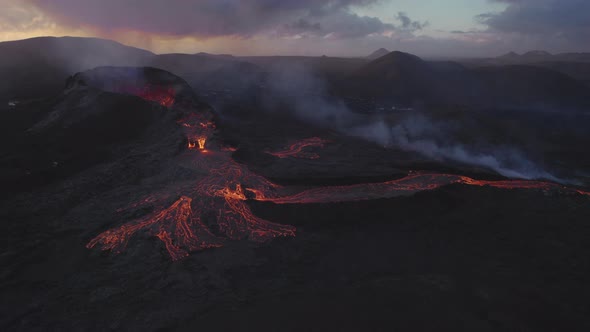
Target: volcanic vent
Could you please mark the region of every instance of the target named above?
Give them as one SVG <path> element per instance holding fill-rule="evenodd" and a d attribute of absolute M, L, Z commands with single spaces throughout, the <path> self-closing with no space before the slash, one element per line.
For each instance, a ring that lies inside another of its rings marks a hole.
<path fill-rule="evenodd" d="M 133 67 L 99 67 L 92 70 L 76 74 L 68 80 L 68 87 L 70 88 L 76 85 L 85 85 L 105 91 L 138 96 L 145 100 L 156 102 L 165 107 L 171 107 L 177 103 L 192 100 L 196 100 L 194 93 L 186 81 L 166 71 L 160 69 L 148 67 L 137 68 Z"/>

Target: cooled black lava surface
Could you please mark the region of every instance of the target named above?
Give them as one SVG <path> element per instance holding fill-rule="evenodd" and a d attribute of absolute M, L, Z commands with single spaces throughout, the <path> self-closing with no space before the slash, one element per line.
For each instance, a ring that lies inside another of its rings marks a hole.
<path fill-rule="evenodd" d="M 588 297 L 590 293 L 588 256 L 590 252 L 590 202 L 583 196 L 455 185 L 407 197 L 353 203 L 292 205 L 250 202 L 253 213 L 268 220 L 298 226 L 297 236 L 260 245 L 236 240 L 221 248 L 195 253 L 178 262 L 172 262 L 161 242 L 147 236 L 133 239 L 124 253 L 117 255 L 84 248 L 87 242 L 101 231 L 119 225 L 149 211 L 116 212 L 120 208 L 159 189 L 192 180 L 200 174 L 176 161 L 184 152 L 184 140 L 176 122 L 180 110 L 166 109 L 132 96 L 109 93 L 89 87 L 77 87 L 56 101 L 48 101 L 43 112 L 24 117 L 14 126 L 26 129 L 38 126 L 55 137 L 66 127 L 67 139 L 48 141 L 49 156 L 39 157 L 40 148 L 10 149 L 12 161 L 26 165 L 50 160 L 54 153 L 72 144 L 81 150 L 68 150 L 68 164 L 92 160 L 87 164 L 64 171 L 47 183 L 34 181 L 24 190 L 16 188 L 22 179 L 2 188 L 0 207 L 0 259 L 1 329 L 9 331 L 86 330 L 152 330 L 353 331 L 430 330 L 487 331 L 585 331 L 590 329 Z M 256 121 L 254 116 L 240 130 L 239 122 L 220 124 L 220 140 L 236 144 L 236 158 L 262 174 L 296 185 L 353 183 L 379 177 L 397 177 L 413 166 L 423 165 L 424 159 L 404 152 L 388 150 L 293 121 Z M 283 147 L 290 141 L 319 135 L 331 141 L 316 160 L 266 158 L 266 149 Z M 89 160 L 83 153 L 86 139 L 92 139 L 91 148 L 109 152 Z M 41 126 L 49 114 L 59 110 L 59 126 Z M 17 142 L 27 135 L 16 129 L 5 138 Z M 475 169 L 476 176 L 490 176 Z"/>

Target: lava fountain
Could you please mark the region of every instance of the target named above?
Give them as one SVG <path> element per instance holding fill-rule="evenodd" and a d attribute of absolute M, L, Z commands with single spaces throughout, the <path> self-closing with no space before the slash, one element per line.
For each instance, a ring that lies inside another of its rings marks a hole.
<path fill-rule="evenodd" d="M 197 142 L 200 150 L 204 150 L 205 149 L 206 137 L 201 137 L 197 139 Z"/>

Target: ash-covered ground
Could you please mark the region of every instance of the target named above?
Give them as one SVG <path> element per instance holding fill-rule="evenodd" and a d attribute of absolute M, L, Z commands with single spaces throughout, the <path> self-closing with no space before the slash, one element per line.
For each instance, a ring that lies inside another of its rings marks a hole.
<path fill-rule="evenodd" d="M 584 170 L 585 156 L 573 157 L 579 150 L 564 151 L 566 164 L 546 172 L 554 176 L 529 181 L 506 178 L 487 163 L 472 163 L 452 155 L 438 155 L 415 151 L 424 145 L 410 145 L 400 148 L 344 130 L 364 126 L 323 126 L 289 114 L 213 109 L 200 99 L 184 80 L 154 68 L 101 68 L 73 76 L 58 97 L 19 104 L 19 111 L 3 115 L 15 125 L 3 132 L 2 185 L 0 208 L 2 245 L 0 288 L 3 300 L 0 327 L 5 331 L 90 330 L 326 331 L 454 330 L 477 331 L 584 331 L 590 329 L 588 272 L 590 201 L 584 175 L 566 174 L 573 164 Z M 373 116 L 356 115 L 346 119 L 372 124 Z M 494 135 L 494 124 L 487 134 Z"/>

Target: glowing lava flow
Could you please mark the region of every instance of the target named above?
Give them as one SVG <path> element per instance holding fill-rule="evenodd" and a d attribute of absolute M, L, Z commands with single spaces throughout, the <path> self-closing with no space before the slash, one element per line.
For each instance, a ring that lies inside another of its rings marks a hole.
<path fill-rule="evenodd" d="M 247 194 L 256 197 L 268 197 L 278 187 L 265 179 L 252 173 L 244 167 L 232 161 L 229 152 L 216 151 L 210 154 L 191 154 L 193 162 L 209 174 L 192 186 L 176 187 L 174 191 L 181 193 L 182 197 L 167 208 L 163 208 L 170 194 L 166 193 L 155 194 L 130 205 L 129 209 L 120 209 L 119 211 L 138 209 L 143 206 L 153 206 L 158 212 L 145 218 L 127 223 L 117 228 L 105 231 L 88 243 L 87 248 L 99 247 L 117 254 L 125 249 L 130 239 L 138 234 L 145 234 L 156 237 L 163 242 L 172 260 L 177 260 L 187 256 L 190 252 L 222 246 L 222 238 L 234 240 L 245 239 L 256 242 L 265 242 L 277 237 L 295 236 L 296 227 L 273 223 L 253 215 L 247 203 Z M 179 122 L 188 138 L 188 148 L 206 152 L 205 147 L 207 140 L 215 129 L 215 125 L 204 115 L 192 114 L 185 117 Z M 244 190 L 243 188 L 257 188 Z"/>
<path fill-rule="evenodd" d="M 121 227 L 106 231 L 89 242 L 86 248 L 93 248 L 98 245 L 104 250 L 120 253 L 125 249 L 130 238 L 141 232 L 158 237 L 163 243 L 173 261 L 187 256 L 190 252 L 222 246 L 222 239 L 214 235 L 204 223 L 203 218 L 210 219 L 211 229 L 220 236 L 233 240 L 245 239 L 256 242 L 265 242 L 277 237 L 295 236 L 296 227 L 274 223 L 255 216 L 246 203 L 247 197 L 240 180 L 246 181 L 244 185 L 256 186 L 260 191 L 271 192 L 276 186 L 258 175 L 246 174 L 243 167 L 229 160 L 220 167 L 211 169 L 211 174 L 202 180 L 193 188 L 183 188 L 193 199 L 188 196 L 183 196 L 171 206 L 145 218 L 125 224 Z M 131 205 L 137 207 L 143 205 L 160 204 L 153 196 Z"/>
<path fill-rule="evenodd" d="M 191 252 L 208 248 L 220 247 L 223 242 L 212 234 L 201 221 L 198 215 L 193 214 L 191 206 L 192 200 L 190 197 L 183 196 L 168 208 L 140 220 L 126 224 L 118 228 L 105 231 L 90 241 L 86 247 L 92 248 L 99 244 L 103 250 L 110 250 L 115 253 L 121 253 L 126 247 L 130 239 L 141 230 L 160 239 L 164 244 L 172 259 L 177 260 L 187 256 Z"/>
<path fill-rule="evenodd" d="M 292 226 L 274 223 L 255 216 L 247 204 L 248 199 L 279 204 L 300 204 L 346 202 L 406 196 L 422 191 L 432 190 L 452 184 L 462 184 L 474 186 L 488 186 L 504 189 L 521 189 L 551 191 L 568 194 L 578 194 L 590 196 L 590 193 L 549 182 L 512 180 L 496 181 L 479 180 L 459 175 L 428 173 L 413 173 L 401 179 L 386 182 L 327 187 L 305 190 L 293 195 L 285 195 L 286 188 L 273 183 L 231 160 L 227 152 L 216 152 L 212 155 L 200 155 L 203 159 L 208 160 L 209 174 L 194 185 L 177 189 L 185 194 L 171 206 L 140 220 L 130 222 L 118 228 L 106 231 L 90 241 L 87 247 L 92 248 L 98 245 L 104 250 L 120 253 L 126 248 L 130 238 L 141 232 L 156 237 L 163 242 L 173 261 L 187 256 L 190 252 L 222 246 L 222 238 L 234 240 L 246 239 L 257 242 L 265 242 L 274 238 L 295 236 L 296 229 Z M 159 200 L 157 195 L 152 195 L 130 206 L 136 209 L 144 205 L 160 206 L 170 196 L 163 194 Z"/>
<path fill-rule="evenodd" d="M 257 175 L 253 174 L 242 166 L 230 160 L 226 162 L 219 167 L 212 169 L 210 175 L 198 183 L 193 194 L 208 198 L 202 202 L 207 205 L 208 209 L 218 211 L 216 218 L 216 224 L 221 234 L 230 239 L 247 239 L 257 242 L 264 242 L 276 237 L 295 236 L 295 226 L 276 224 L 255 216 L 246 203 L 248 199 L 246 193 L 249 189 L 244 190 L 244 187 L 248 188 L 253 187 L 262 192 L 271 193 L 278 186 Z"/>
<path fill-rule="evenodd" d="M 309 147 L 323 147 L 328 142 L 322 138 L 316 137 L 312 137 L 294 143 L 289 146 L 286 150 L 274 152 L 267 152 L 267 153 L 279 158 L 286 158 L 290 157 L 304 159 L 318 159 L 320 156 L 316 153 L 302 151 Z"/>
<path fill-rule="evenodd" d="M 201 138 L 197 138 L 197 142 L 200 150 L 204 150 L 205 148 L 206 138 L 204 137 L 199 137 Z"/>
<path fill-rule="evenodd" d="M 300 204 L 346 202 L 358 201 L 411 195 L 421 191 L 433 190 L 451 184 L 462 184 L 474 186 L 487 186 L 504 189 L 529 189 L 547 191 L 555 191 L 560 193 L 585 195 L 590 197 L 590 192 L 569 188 L 555 183 L 536 181 L 514 180 L 494 181 L 478 180 L 463 176 L 447 174 L 427 173 L 414 173 L 403 178 L 381 183 L 369 183 L 344 186 L 339 186 L 316 188 L 304 191 L 294 195 L 279 197 L 262 197 L 257 199 L 263 201 L 268 201 L 277 204 Z"/>
<path fill-rule="evenodd" d="M 146 100 L 156 102 L 165 107 L 169 107 L 173 106 L 175 102 L 176 94 L 174 88 L 151 85 L 147 85 L 140 88 L 139 87 L 131 86 L 120 87 L 114 90 L 120 93 L 128 94 L 137 96 Z"/>
<path fill-rule="evenodd" d="M 199 150 L 205 150 L 206 138 L 207 137 L 199 137 L 195 139 L 189 139 L 188 142 L 188 148 L 191 149 L 195 149 L 198 147 Z"/>

